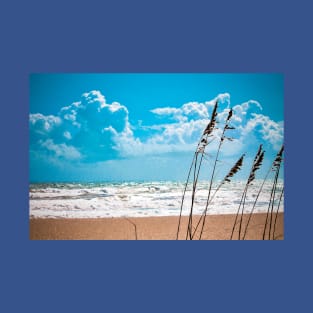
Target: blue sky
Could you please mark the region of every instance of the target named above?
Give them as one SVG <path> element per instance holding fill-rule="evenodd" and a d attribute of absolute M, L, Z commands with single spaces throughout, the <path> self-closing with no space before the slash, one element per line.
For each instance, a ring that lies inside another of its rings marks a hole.
<path fill-rule="evenodd" d="M 139 74 L 31 74 L 30 79 L 30 112 L 29 119 L 30 141 L 30 181 L 110 181 L 153 180 L 185 180 L 197 142 L 209 120 L 215 100 L 219 103 L 220 128 L 230 107 L 234 108 L 233 126 L 237 128 L 228 134 L 235 140 L 223 144 L 219 167 L 219 172 L 222 177 L 242 153 L 246 153 L 246 165 L 238 178 L 244 178 L 248 171 L 259 144 L 263 144 L 266 151 L 266 159 L 260 175 L 266 171 L 283 140 L 283 76 L 279 74 Z M 206 166 L 209 171 L 217 144 L 219 131 L 215 132 L 215 143 L 207 147 L 208 157 Z"/>

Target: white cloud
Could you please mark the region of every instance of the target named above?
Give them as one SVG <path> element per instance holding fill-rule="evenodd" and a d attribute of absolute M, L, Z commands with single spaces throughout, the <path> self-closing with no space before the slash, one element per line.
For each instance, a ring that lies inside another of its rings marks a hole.
<path fill-rule="evenodd" d="M 218 101 L 220 106 L 222 106 L 224 108 L 228 108 L 230 104 L 230 94 L 228 93 L 222 93 L 218 95 L 213 99 L 205 102 L 205 105 L 209 107 L 214 107 L 214 106 L 217 100 Z"/>
<path fill-rule="evenodd" d="M 250 113 L 252 109 L 255 110 L 262 110 L 262 108 L 261 104 L 257 101 L 253 100 L 250 100 L 241 104 L 235 105 L 233 108 L 234 113 L 233 120 L 240 123 L 244 120 L 248 118 L 247 114 L 249 111 Z"/>
<path fill-rule="evenodd" d="M 207 107 L 202 103 L 194 102 L 190 102 L 185 104 L 184 104 L 181 109 L 184 115 L 185 115 L 191 119 L 205 119 L 209 116 Z"/>
<path fill-rule="evenodd" d="M 192 102 L 187 103 L 178 108 L 160 108 L 153 110 L 154 113 L 163 114 L 173 114 L 178 122 L 166 124 L 162 124 L 162 127 L 158 128 L 159 133 L 149 139 L 147 143 L 151 143 L 157 146 L 163 145 L 169 145 L 167 150 L 178 151 L 177 143 L 181 146 L 181 150 L 187 147 L 193 151 L 201 135 L 208 122 L 213 106 L 217 99 L 219 104 L 218 115 L 219 127 L 222 128 L 229 112 L 230 104 L 230 95 L 227 93 L 219 95 L 213 99 L 204 103 Z M 261 143 L 262 139 L 271 148 L 275 150 L 282 144 L 283 138 L 283 123 L 272 121 L 265 115 L 254 113 L 262 110 L 261 104 L 255 100 L 250 100 L 241 104 L 237 104 L 233 108 L 234 113 L 232 117 L 231 124 L 235 126 L 235 130 L 228 131 L 226 135 L 235 140 L 224 142 L 222 151 L 224 155 L 230 156 L 242 151 L 249 149 L 249 145 Z M 208 150 L 213 151 L 217 149 L 217 140 L 216 143 L 209 145 Z M 221 129 L 214 132 L 217 138 L 221 133 Z M 180 119 L 183 115 L 186 119 L 184 120 Z"/>
<path fill-rule="evenodd" d="M 204 103 L 194 101 L 183 104 L 180 108 L 172 107 L 168 107 L 156 108 L 150 111 L 157 115 L 162 117 L 167 116 L 173 119 L 181 122 L 185 122 L 189 120 L 209 119 L 209 111 L 211 111 L 214 106 L 216 101 L 218 101 L 220 106 L 224 108 L 229 107 L 230 103 L 230 96 L 227 92 L 222 94 L 220 94 L 213 99 L 212 100 L 203 102 Z"/>
<path fill-rule="evenodd" d="M 30 125 L 33 131 L 39 134 L 46 134 L 51 132 L 52 131 L 61 124 L 61 120 L 59 117 L 51 115 L 46 116 L 42 114 L 38 113 L 36 114 L 31 114 L 30 117 Z"/>
<path fill-rule="evenodd" d="M 173 116 L 180 114 L 181 114 L 181 109 L 177 108 L 169 107 L 165 107 L 161 108 L 158 108 L 151 110 L 151 112 L 157 115 L 175 115 Z"/>
<path fill-rule="evenodd" d="M 203 102 L 190 102 L 183 104 L 179 107 L 172 107 L 156 108 L 150 111 L 158 116 L 163 123 L 143 126 L 141 121 L 136 128 L 129 123 L 129 113 L 127 107 L 117 102 L 107 103 L 105 97 L 98 91 L 94 90 L 83 94 L 80 100 L 62 108 L 56 116 L 50 115 L 46 116 L 39 113 L 30 115 L 31 150 L 36 150 L 71 160 L 83 160 L 87 162 L 98 162 L 112 159 L 118 157 L 129 157 L 143 155 L 157 155 L 165 153 L 176 152 L 194 151 L 202 133 L 208 123 L 215 101 L 219 103 L 218 114 L 219 127 L 222 128 L 230 107 L 230 95 L 226 93 L 217 95 L 214 99 Z M 228 131 L 227 135 L 234 137 L 235 141 L 228 141 L 223 144 L 223 153 L 230 156 L 246 149 L 248 144 L 255 144 L 256 138 L 260 138 L 269 143 L 275 150 L 283 141 L 283 123 L 272 121 L 269 117 L 255 113 L 263 108 L 261 104 L 253 99 L 241 104 L 234 106 L 234 112 L 231 123 L 237 129 Z M 133 129 L 139 130 L 147 135 L 143 139 L 134 135 Z M 217 141 L 208 147 L 210 151 L 214 151 L 217 147 Z M 218 130 L 215 135 L 221 134 Z"/>
<path fill-rule="evenodd" d="M 128 117 L 128 111 L 126 107 L 117 102 L 111 104 L 107 103 L 105 97 L 97 90 L 82 94 L 80 101 L 75 102 L 68 106 L 63 107 L 56 116 L 51 115 L 45 116 L 39 113 L 30 115 L 30 129 L 31 145 L 33 149 L 37 145 L 39 149 L 44 149 L 48 152 L 53 152 L 57 157 L 61 156 L 70 159 L 81 158 L 88 162 L 101 161 L 112 157 L 117 154 L 115 147 L 114 138 L 117 138 L 125 133 L 128 137 L 131 132 Z"/>
<path fill-rule="evenodd" d="M 72 139 L 71 133 L 67 131 L 66 130 L 63 134 L 64 137 L 69 140 Z"/>
<path fill-rule="evenodd" d="M 71 146 L 69 146 L 63 143 L 61 144 L 55 144 L 52 139 L 48 139 L 48 140 L 41 142 L 40 143 L 43 148 L 45 148 L 49 151 L 53 152 L 53 154 L 57 157 L 62 157 L 66 159 L 72 160 L 81 158 L 81 154 L 80 153 L 75 147 Z"/>
<path fill-rule="evenodd" d="M 271 144 L 275 150 L 278 150 L 283 142 L 283 122 L 276 122 L 272 120 L 267 116 L 261 115 L 263 114 L 258 114 L 252 113 L 252 118 L 247 123 L 242 132 L 243 136 L 247 136 L 251 132 L 258 131 L 261 135 L 263 139 Z"/>

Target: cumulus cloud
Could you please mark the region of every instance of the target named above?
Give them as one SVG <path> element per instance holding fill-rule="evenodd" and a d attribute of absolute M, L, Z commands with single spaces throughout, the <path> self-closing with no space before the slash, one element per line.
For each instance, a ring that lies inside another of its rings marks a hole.
<path fill-rule="evenodd" d="M 214 107 L 216 101 L 218 101 L 221 108 L 228 108 L 230 105 L 230 94 L 228 93 L 223 93 L 219 94 L 213 99 L 205 102 L 205 105 L 209 107 Z"/>
<path fill-rule="evenodd" d="M 229 93 L 218 94 L 214 99 L 203 102 L 190 102 L 183 104 L 179 107 L 164 107 L 156 108 L 151 111 L 155 116 L 159 117 L 160 123 L 152 125 L 143 126 L 141 120 L 136 127 L 146 136 L 136 136 L 132 130 L 136 129 L 129 123 L 129 112 L 127 107 L 117 102 L 107 103 L 106 98 L 98 91 L 94 90 L 83 94 L 80 100 L 62 108 L 56 115 L 31 114 L 29 119 L 30 129 L 30 147 L 31 153 L 37 152 L 55 158 L 71 160 L 79 160 L 83 162 L 98 162 L 118 158 L 151 155 L 156 155 L 175 152 L 190 152 L 194 150 L 201 135 L 209 120 L 215 101 L 219 102 L 218 117 L 221 128 L 227 116 L 231 105 Z M 234 114 L 231 122 L 236 129 L 228 133 L 235 139 L 224 144 L 223 153 L 230 156 L 238 153 L 246 148 L 250 144 L 256 144 L 256 138 L 265 141 L 274 149 L 278 149 L 283 139 L 283 123 L 273 121 L 268 117 L 261 114 L 262 106 L 255 99 L 233 106 Z M 214 142 L 209 149 L 216 149 L 218 141 Z M 220 134 L 220 130 L 213 135 L 217 138 Z"/>
<path fill-rule="evenodd" d="M 62 123 L 61 119 L 59 117 L 51 115 L 46 116 L 42 114 L 38 113 L 36 114 L 31 114 L 30 117 L 29 121 L 30 127 L 30 136 L 31 142 L 35 142 L 39 140 L 39 139 L 48 138 L 51 136 L 55 136 L 58 132 Z"/>
<path fill-rule="evenodd" d="M 230 96 L 227 92 L 222 94 L 220 94 L 213 99 L 202 103 L 193 101 L 194 102 L 189 102 L 184 104 L 178 108 L 174 107 L 170 107 L 156 108 L 150 111 L 157 115 L 162 117 L 166 116 L 178 121 L 183 122 L 190 120 L 209 119 L 209 112 L 214 106 L 216 101 L 218 101 L 220 106 L 224 108 L 229 107 L 230 103 Z"/>
<path fill-rule="evenodd" d="M 47 116 L 39 113 L 30 115 L 30 127 L 31 149 L 35 149 L 52 153 L 57 157 L 63 157 L 69 159 L 81 159 L 87 162 L 99 161 L 108 159 L 114 157 L 118 154 L 115 144 L 116 140 L 120 137 L 131 137 L 132 133 L 128 119 L 128 111 L 126 107 L 117 102 L 107 103 L 105 97 L 98 91 L 91 91 L 82 95 L 80 100 L 62 108 L 56 116 L 51 115 Z"/>
<path fill-rule="evenodd" d="M 159 108 L 152 110 L 152 113 L 165 116 L 172 115 L 174 122 L 162 125 L 158 134 L 147 141 L 157 146 L 167 145 L 172 147 L 173 151 L 177 150 L 177 146 L 194 149 L 204 129 L 207 124 L 215 102 L 218 101 L 219 106 L 218 113 L 218 120 L 221 127 L 227 118 L 231 102 L 229 93 L 219 95 L 213 99 L 204 103 L 192 102 L 187 103 L 177 108 L 165 107 L 167 108 Z M 276 122 L 272 120 L 267 116 L 261 114 L 262 106 L 257 100 L 249 100 L 240 104 L 236 104 L 233 109 L 232 125 L 236 128 L 228 134 L 234 140 L 225 142 L 223 146 L 223 155 L 230 156 L 249 149 L 249 145 L 261 143 L 265 144 L 270 149 L 278 150 L 283 141 L 283 122 Z M 218 141 L 210 145 L 211 150 L 216 150 Z M 215 138 L 221 136 L 221 129 L 214 133 Z"/>
<path fill-rule="evenodd" d="M 234 120 L 237 122 L 241 123 L 248 118 L 249 118 L 248 113 L 251 113 L 251 110 L 255 111 L 256 110 L 261 110 L 263 109 L 261 105 L 258 101 L 252 100 L 250 100 L 241 104 L 238 104 L 233 107 L 234 114 L 233 119 Z"/>
<path fill-rule="evenodd" d="M 230 102 L 230 95 L 227 93 L 217 95 L 214 99 L 203 102 L 188 102 L 177 108 L 169 107 L 152 109 L 151 112 L 159 116 L 166 117 L 170 116 L 174 122 L 165 124 L 159 125 L 159 132 L 148 140 L 147 143 L 158 147 L 170 152 L 179 151 L 194 150 L 201 135 L 204 129 L 207 125 L 214 106 L 217 100 L 219 104 L 219 107 L 223 109 L 221 116 L 225 115 L 225 119 L 227 115 Z M 149 128 L 156 129 L 154 125 Z M 226 115 L 224 113 L 225 110 Z"/>
<path fill-rule="evenodd" d="M 48 140 L 41 142 L 41 146 L 49 151 L 53 152 L 53 154 L 57 157 L 62 157 L 66 159 L 72 160 L 81 158 L 81 154 L 80 153 L 75 147 L 71 146 L 69 146 L 63 143 L 61 144 L 55 144 L 52 139 L 48 139 Z"/>
<path fill-rule="evenodd" d="M 249 120 L 243 129 L 243 136 L 247 136 L 250 132 L 259 132 L 264 140 L 268 142 L 273 146 L 275 150 L 279 149 L 283 141 L 283 121 L 278 122 L 272 121 L 269 117 L 260 114 L 252 113 L 252 119 Z"/>
<path fill-rule="evenodd" d="M 153 113 L 159 115 L 171 115 L 175 116 L 182 113 L 180 108 L 166 107 L 162 107 L 164 108 L 157 108 L 150 111 Z"/>

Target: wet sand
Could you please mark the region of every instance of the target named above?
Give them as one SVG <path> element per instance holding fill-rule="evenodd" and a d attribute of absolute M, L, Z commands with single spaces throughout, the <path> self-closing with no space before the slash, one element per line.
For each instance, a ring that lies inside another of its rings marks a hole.
<path fill-rule="evenodd" d="M 149 217 L 127 218 L 109 218 L 87 219 L 30 219 L 30 240 L 136 240 L 175 240 L 176 238 L 179 217 L 172 217 Z M 235 215 L 208 215 L 207 217 L 202 239 L 215 240 L 229 240 L 235 219 Z M 258 213 L 252 216 L 245 239 L 256 240 L 261 240 L 265 221 L 267 215 Z M 278 215 L 274 239 L 279 240 L 284 239 L 284 225 L 283 221 L 284 217 L 283 213 L 279 213 Z M 188 217 L 182 217 L 179 235 L 179 239 L 186 239 L 186 233 L 188 222 Z M 233 239 L 238 239 L 238 233 L 239 225 L 236 226 Z M 242 226 L 242 231 L 245 227 L 248 215 L 244 215 Z M 193 228 L 197 223 L 199 216 L 193 216 Z M 198 239 L 199 233 L 198 231 L 193 239 Z M 268 231 L 265 239 L 268 239 Z"/>

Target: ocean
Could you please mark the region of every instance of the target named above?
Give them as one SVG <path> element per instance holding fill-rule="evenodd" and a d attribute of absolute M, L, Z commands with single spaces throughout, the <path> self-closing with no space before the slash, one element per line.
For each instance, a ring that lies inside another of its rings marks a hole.
<path fill-rule="evenodd" d="M 29 193 L 29 215 L 33 218 L 89 218 L 122 217 L 179 216 L 180 212 L 181 201 L 185 184 L 184 182 L 175 182 L 166 181 L 162 182 L 131 182 L 109 183 L 42 183 L 30 184 Z M 208 214 L 233 214 L 237 212 L 245 184 L 245 181 L 235 181 L 223 185 L 217 192 L 208 208 Z M 194 214 L 202 214 L 206 203 L 209 183 L 205 181 L 198 182 L 193 210 Z M 257 213 L 266 212 L 268 208 L 272 185 L 272 181 L 266 181 L 253 212 Z M 245 204 L 245 213 L 250 212 L 262 181 L 257 180 L 249 187 Z M 190 184 L 186 192 L 182 215 L 188 215 L 190 210 L 192 185 Z M 274 207 L 275 212 L 283 185 L 283 181 L 279 180 Z M 279 212 L 283 211 L 284 203 L 282 196 Z M 213 192 L 217 185 L 213 186 Z"/>

